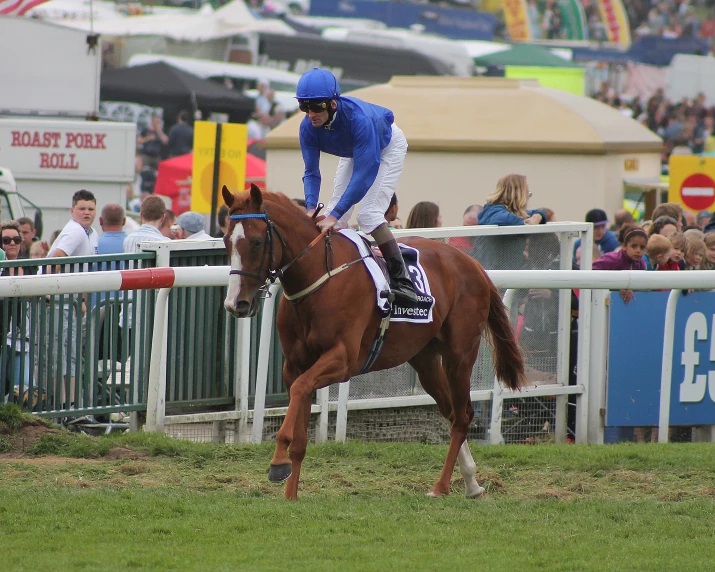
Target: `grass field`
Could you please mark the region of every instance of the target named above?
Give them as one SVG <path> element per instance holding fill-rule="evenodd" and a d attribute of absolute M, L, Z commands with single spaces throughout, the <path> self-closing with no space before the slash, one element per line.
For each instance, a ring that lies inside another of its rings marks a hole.
<path fill-rule="evenodd" d="M 273 446 L 224 446 L 188 443 L 154 435 L 140 434 L 95 438 L 27 426 L 16 436 L 0 436 L 0 502 L 0 548 L 3 570 L 494 570 L 712 570 L 715 563 L 715 445 L 697 444 L 584 446 L 562 445 L 473 447 L 480 482 L 488 491 L 482 500 L 465 500 L 460 475 L 455 471 L 452 496 L 431 500 L 424 496 L 440 470 L 447 447 L 416 444 L 369 444 L 357 442 L 311 446 L 305 462 L 299 502 L 283 501 L 283 486 L 270 484 L 265 477 Z"/>

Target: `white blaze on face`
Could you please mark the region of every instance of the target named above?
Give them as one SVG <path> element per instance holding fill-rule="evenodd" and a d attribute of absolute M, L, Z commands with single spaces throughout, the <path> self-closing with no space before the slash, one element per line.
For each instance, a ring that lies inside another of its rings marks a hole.
<path fill-rule="evenodd" d="M 230 262 L 231 270 L 242 270 L 241 258 L 236 247 L 237 241 L 245 237 L 243 226 L 241 222 L 237 222 L 230 237 L 232 247 L 231 250 L 231 258 Z M 235 311 L 237 298 L 240 291 L 241 283 L 241 276 L 237 274 L 231 274 L 229 278 L 227 294 L 224 304 L 225 309 L 230 312 Z"/>

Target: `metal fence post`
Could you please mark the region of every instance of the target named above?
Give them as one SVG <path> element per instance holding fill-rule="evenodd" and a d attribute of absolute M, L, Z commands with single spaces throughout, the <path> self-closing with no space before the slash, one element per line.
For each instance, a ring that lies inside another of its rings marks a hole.
<path fill-rule="evenodd" d="M 337 412 L 335 442 L 344 442 L 346 439 L 347 419 L 348 413 L 348 401 L 349 397 L 350 379 L 344 382 L 339 384 Z"/>
<path fill-rule="evenodd" d="M 503 387 L 497 376 L 495 376 L 492 394 L 492 403 L 491 418 L 489 434 L 489 444 L 502 444 L 504 441 L 501 429 L 503 402 Z M 511 306 L 516 289 L 507 289 L 503 297 L 503 302 L 506 307 L 507 314 L 509 315 Z"/>
<path fill-rule="evenodd" d="M 666 307 L 663 344 L 661 378 L 659 420 L 659 428 L 658 441 L 661 443 L 667 443 L 669 438 L 669 426 L 671 393 L 673 352 L 675 319 L 678 300 L 680 296 L 681 290 L 670 290 Z"/>
<path fill-rule="evenodd" d="M 329 387 L 325 387 L 316 391 L 317 396 L 316 400 L 317 404 L 320 408 L 319 420 L 316 429 L 316 435 L 315 437 L 316 443 L 323 443 L 327 442 L 328 438 L 329 412 Z"/>
<path fill-rule="evenodd" d="M 166 391 L 166 373 L 168 326 L 168 300 L 171 288 L 161 288 L 156 300 L 154 326 L 152 339 L 152 343 L 147 406 L 147 421 L 145 429 L 148 432 L 164 432 L 164 426 Z"/>
<path fill-rule="evenodd" d="M 600 289 L 591 291 L 592 298 L 591 305 L 592 312 L 590 324 L 581 321 L 583 317 L 579 315 L 579 352 L 578 373 L 579 382 L 585 386 L 585 392 L 577 409 L 577 443 L 603 444 L 604 439 L 604 428 L 605 420 L 603 415 L 606 407 L 606 395 L 607 367 L 606 358 L 608 350 L 608 312 L 607 308 L 611 293 L 607 290 Z M 582 375 L 588 374 L 587 384 L 582 381 Z M 582 297 L 579 308 L 585 308 L 585 301 Z M 589 361 L 585 361 L 589 355 L 595 357 Z M 590 341 L 585 334 L 590 331 Z M 584 407 L 584 398 L 588 400 Z"/>
<path fill-rule="evenodd" d="M 276 295 L 280 286 L 274 283 L 269 289 L 269 296 L 264 299 L 259 346 L 259 353 L 256 378 L 252 438 L 253 443 L 259 444 L 262 440 L 268 372 L 272 338 L 274 326 L 274 311 Z"/>

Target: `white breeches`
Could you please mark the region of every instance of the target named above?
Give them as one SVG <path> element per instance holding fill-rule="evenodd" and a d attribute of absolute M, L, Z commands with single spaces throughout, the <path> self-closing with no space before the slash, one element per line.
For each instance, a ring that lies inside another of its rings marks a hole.
<path fill-rule="evenodd" d="M 393 123 L 391 141 L 382 151 L 377 177 L 365 196 L 360 202 L 357 218 L 357 222 L 363 232 L 370 233 L 379 226 L 386 223 L 385 214 L 395 190 L 403 169 L 405 157 L 408 146 L 402 130 Z M 340 158 L 336 172 L 334 183 L 334 190 L 326 211 L 329 214 L 337 204 L 348 186 L 353 172 L 353 158 Z M 352 213 L 354 205 L 338 221 L 336 228 L 346 228 Z"/>

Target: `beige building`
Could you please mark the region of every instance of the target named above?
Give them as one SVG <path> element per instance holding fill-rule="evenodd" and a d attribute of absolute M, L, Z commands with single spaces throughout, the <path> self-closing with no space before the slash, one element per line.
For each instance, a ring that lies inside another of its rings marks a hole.
<path fill-rule="evenodd" d="M 461 225 L 463 210 L 473 203 L 483 204 L 501 175 L 519 173 L 527 176 L 533 196 L 529 204 L 530 208 L 547 207 L 555 211 L 557 220 L 582 221 L 586 211 L 595 207 L 603 208 L 611 215 L 621 207 L 624 195 L 624 180 L 656 180 L 660 175 L 661 139 L 640 124 L 617 111 L 592 99 L 541 86 L 534 80 L 508 80 L 499 78 L 395 77 L 387 84 L 368 87 L 349 94 L 393 110 L 398 125 L 403 129 L 410 147 L 397 191 L 400 209 L 399 215 L 404 223 L 412 206 L 419 201 L 429 200 L 439 203 L 445 227 Z M 271 132 L 266 139 L 268 188 L 295 197 L 303 197 L 302 177 L 304 168 L 298 140 L 299 124 L 304 114 L 299 113 Z M 321 158 L 322 185 L 320 199 L 328 203 L 338 158 L 323 154 Z"/>

